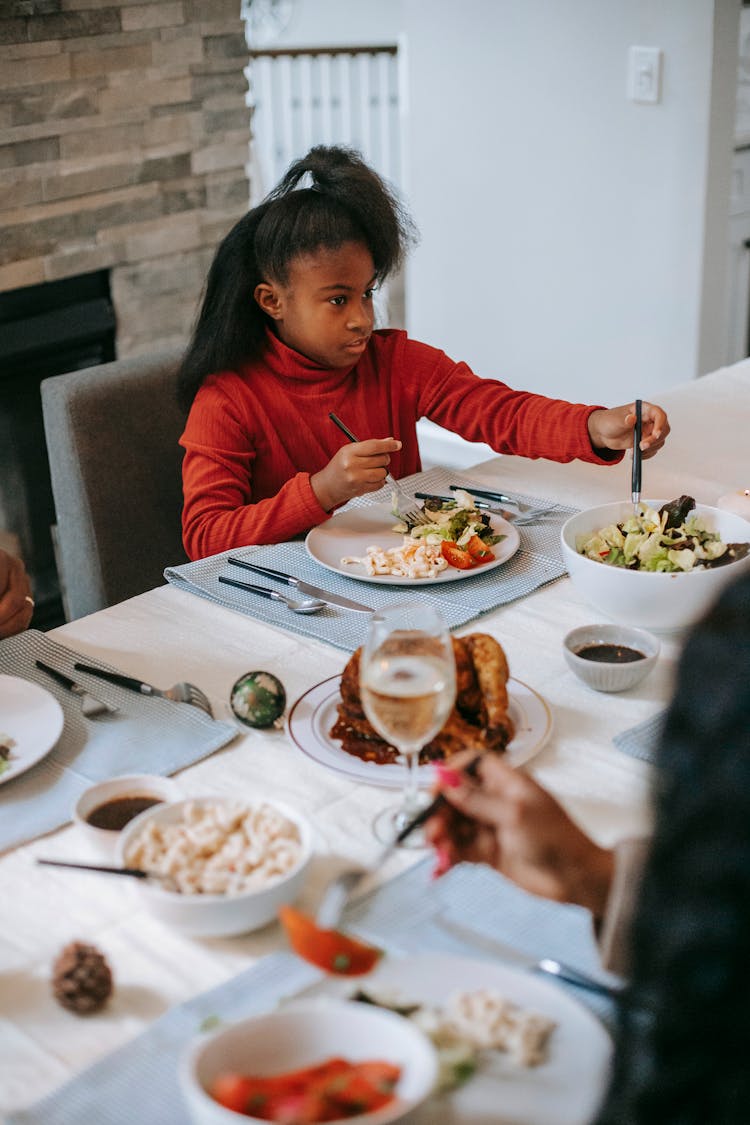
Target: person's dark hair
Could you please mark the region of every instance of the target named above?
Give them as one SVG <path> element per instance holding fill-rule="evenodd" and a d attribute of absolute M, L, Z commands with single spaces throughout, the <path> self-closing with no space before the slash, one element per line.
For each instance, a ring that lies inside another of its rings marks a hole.
<path fill-rule="evenodd" d="M 378 282 L 397 269 L 416 233 L 412 223 L 392 189 L 352 150 L 339 146 L 318 146 L 293 164 L 275 189 L 236 224 L 220 244 L 209 271 L 202 307 L 178 377 L 178 395 L 182 406 L 187 410 L 204 378 L 212 372 L 235 369 L 262 351 L 266 317 L 254 299 L 254 290 L 261 281 L 287 283 L 290 262 L 298 256 L 323 248 L 336 249 L 349 240 L 365 243 L 372 257 Z M 311 187 L 299 187 L 304 176 L 310 175 Z"/>
<path fill-rule="evenodd" d="M 621 1013 L 612 1082 L 598 1125 L 745 1125 L 750 1119 L 750 977 L 747 966 L 750 949 L 750 578 L 748 574 L 730 585 L 688 639 L 679 666 L 675 695 L 669 708 L 659 750 L 655 832 L 638 901 L 632 940 L 632 985 Z"/>

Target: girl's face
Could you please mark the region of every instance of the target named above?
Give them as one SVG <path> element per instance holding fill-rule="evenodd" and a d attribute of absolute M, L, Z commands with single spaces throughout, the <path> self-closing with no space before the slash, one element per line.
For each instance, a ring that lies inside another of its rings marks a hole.
<path fill-rule="evenodd" d="M 324 248 L 295 258 L 290 262 L 288 284 L 262 283 L 255 290 L 255 300 L 275 323 L 278 336 L 288 346 L 323 367 L 340 368 L 353 366 L 365 349 L 373 328 L 373 289 L 375 282 L 374 264 L 368 248 L 360 242 L 348 241 L 335 251 Z"/>

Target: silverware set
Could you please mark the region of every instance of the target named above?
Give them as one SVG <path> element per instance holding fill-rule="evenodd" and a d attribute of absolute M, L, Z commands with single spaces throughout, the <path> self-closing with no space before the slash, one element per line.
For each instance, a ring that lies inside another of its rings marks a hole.
<path fill-rule="evenodd" d="M 195 706 L 213 718 L 213 714 L 210 702 L 205 693 L 195 685 L 185 681 L 180 682 L 165 690 L 161 690 L 151 685 L 121 673 L 111 672 L 80 662 L 74 662 L 74 669 L 102 680 L 142 694 L 163 698 Z M 60 670 L 51 666 L 40 660 L 36 660 L 36 666 L 74 695 L 80 699 L 82 712 L 85 717 L 91 719 L 118 713 L 119 708 L 93 694 L 87 687 Z"/>
<path fill-rule="evenodd" d="M 557 509 L 558 505 L 540 506 L 536 507 L 521 503 L 508 497 L 501 493 L 493 493 L 486 490 L 481 490 L 459 485 L 449 485 L 450 491 L 466 491 L 476 498 L 480 496 L 484 499 L 475 499 L 476 509 L 499 515 L 517 526 L 528 526 L 540 522 Z M 442 503 L 454 501 L 456 497 L 419 492 L 415 492 L 416 499 L 438 501 Z M 518 512 L 507 509 L 504 504 L 511 504 L 517 507 Z M 497 499 L 496 505 L 487 502 L 488 499 Z M 423 523 L 430 522 L 428 518 L 418 521 Z"/>
<path fill-rule="evenodd" d="M 168 688 L 163 690 L 122 673 L 108 671 L 77 661 L 74 665 L 75 670 L 80 671 L 105 681 L 144 695 L 168 699 L 172 701 L 190 704 L 199 708 L 213 718 L 212 707 L 206 694 L 194 684 L 184 681 L 179 682 Z"/>
<path fill-rule="evenodd" d="M 293 612 L 305 614 L 314 613 L 330 605 L 342 608 L 349 611 L 370 614 L 374 611 L 371 607 L 318 587 L 287 573 L 239 558 L 230 556 L 226 561 L 231 565 L 269 578 L 274 581 L 284 584 L 307 596 L 303 601 L 295 601 L 267 587 L 223 576 L 219 577 L 218 582 L 236 587 L 269 599 L 282 602 Z"/>

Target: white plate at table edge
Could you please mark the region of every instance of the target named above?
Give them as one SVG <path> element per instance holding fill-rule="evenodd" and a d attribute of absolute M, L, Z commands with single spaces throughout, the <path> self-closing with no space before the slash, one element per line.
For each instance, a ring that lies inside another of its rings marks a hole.
<path fill-rule="evenodd" d="M 14 693 L 26 706 L 26 710 L 16 716 L 0 712 L 0 733 L 8 735 L 14 741 L 8 766 L 0 775 L 0 785 L 15 778 L 32 767 L 54 748 L 62 732 L 64 724 L 64 713 L 59 703 L 49 691 L 30 681 L 16 676 L 0 674 L 0 702 L 5 690 Z M 26 744 L 26 740 L 31 742 L 30 746 Z"/>
<path fill-rule="evenodd" d="M 385 585 L 420 586 L 447 583 L 480 575 L 497 568 L 514 556 L 520 545 L 520 533 L 515 526 L 498 516 L 490 515 L 490 524 L 495 534 L 503 534 L 506 538 L 492 547 L 495 560 L 470 570 L 461 570 L 450 566 L 433 578 L 410 578 L 391 575 L 367 575 L 358 570 L 356 565 L 341 564 L 341 558 L 351 556 L 361 557 L 366 554 L 367 547 L 377 545 L 385 549 L 402 546 L 403 536 L 391 530 L 395 518 L 386 505 L 371 505 L 338 512 L 324 523 L 315 527 L 307 534 L 304 545 L 309 556 L 321 566 L 338 574 L 361 581 Z"/>
<path fill-rule="evenodd" d="M 341 674 L 328 678 L 311 687 L 296 700 L 289 711 L 287 726 L 290 737 L 302 752 L 325 767 L 360 781 L 388 788 L 402 788 L 404 783 L 404 767 L 402 763 L 380 765 L 365 761 L 344 751 L 339 742 L 328 735 L 336 720 Z M 512 767 L 521 766 L 540 751 L 548 739 L 552 729 L 552 715 L 547 703 L 540 694 L 524 683 L 511 677 L 508 681 L 509 713 L 516 727 L 516 733 L 506 752 L 506 759 Z M 429 787 L 433 781 L 433 770 L 429 763 L 419 767 L 419 787 Z"/>
<path fill-rule="evenodd" d="M 461 1087 L 425 1104 L 424 1111 L 415 1113 L 415 1125 L 437 1119 L 429 1114 L 447 1099 L 451 1107 L 450 1120 L 457 1125 L 465 1125 L 474 1120 L 485 1121 L 488 1108 L 504 1104 L 506 1114 L 491 1118 L 501 1125 L 506 1120 L 514 1125 L 577 1125 L 592 1118 L 606 1086 L 613 1043 L 603 1024 L 585 1005 L 556 984 L 523 969 L 493 960 L 426 950 L 416 955 L 387 953 L 368 976 L 356 982 L 331 976 L 285 999 L 348 997 L 358 990 L 441 1007 L 453 992 L 492 989 L 523 1007 L 555 1019 L 558 1025 L 550 1039 L 548 1060 L 538 1067 L 526 1068 L 514 1064 L 507 1054 L 495 1050 L 483 1053 L 478 1071 Z M 377 935 L 368 935 L 362 930 L 367 940 L 377 940 Z"/>

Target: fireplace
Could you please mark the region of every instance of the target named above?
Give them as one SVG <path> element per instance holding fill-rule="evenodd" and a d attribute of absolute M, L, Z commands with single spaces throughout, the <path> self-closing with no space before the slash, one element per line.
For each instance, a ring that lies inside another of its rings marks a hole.
<path fill-rule="evenodd" d="M 40 385 L 44 378 L 114 360 L 116 321 L 110 294 L 108 270 L 97 272 L 0 294 L 0 511 L 3 526 L 18 547 L 30 576 L 36 603 L 33 626 L 47 629 L 64 621 L 62 598 L 54 551 L 54 511 L 41 408 Z"/>
<path fill-rule="evenodd" d="M 4 128 L 0 161 L 0 485 L 0 545 L 18 550 L 32 574 L 37 607 L 33 624 L 43 629 L 63 619 L 50 528 L 54 522 L 38 386 L 45 377 L 115 358 L 115 319 L 117 359 L 185 346 L 217 243 L 248 208 L 249 109 L 246 102 L 248 52 L 239 0 L 183 0 L 179 3 L 85 2 L 61 5 L 59 0 L 26 0 L 0 7 L 0 41 L 6 58 L 0 70 L 0 119 Z"/>

